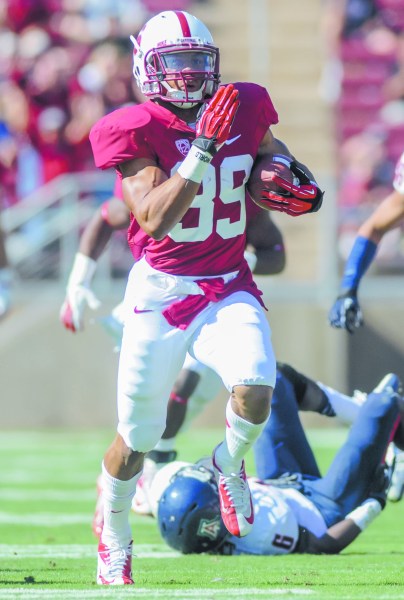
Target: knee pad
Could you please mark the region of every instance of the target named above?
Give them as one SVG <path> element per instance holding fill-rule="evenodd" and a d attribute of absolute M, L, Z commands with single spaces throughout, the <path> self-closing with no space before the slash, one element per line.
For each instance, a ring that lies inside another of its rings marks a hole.
<path fill-rule="evenodd" d="M 120 421 L 117 428 L 118 432 L 122 437 L 125 443 L 131 450 L 145 453 L 152 450 L 161 438 L 165 428 L 165 417 L 164 421 L 160 424 L 155 421 L 152 423 L 147 423 L 143 422 L 138 424 Z"/>

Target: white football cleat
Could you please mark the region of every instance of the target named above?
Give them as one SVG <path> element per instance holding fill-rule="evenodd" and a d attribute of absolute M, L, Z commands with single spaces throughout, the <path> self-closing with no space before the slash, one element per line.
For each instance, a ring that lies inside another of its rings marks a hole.
<path fill-rule="evenodd" d="M 243 460 L 239 473 L 233 473 L 229 475 L 225 475 L 221 470 L 216 461 L 214 451 L 212 457 L 213 469 L 217 481 L 220 501 L 220 507 L 222 519 L 227 530 L 233 535 L 237 537 L 244 537 L 251 531 L 254 521 L 254 512 L 251 494 L 248 484 Z"/>
<path fill-rule="evenodd" d="M 393 502 L 397 502 L 401 500 L 404 494 L 404 451 L 400 451 L 395 454 L 395 458 L 393 472 L 389 489 L 387 495 L 388 500 Z"/>
<path fill-rule="evenodd" d="M 98 549 L 98 561 L 97 584 L 102 585 L 130 585 L 134 584 L 132 577 L 132 550 L 133 540 L 129 542 L 128 546 L 124 547 L 116 543 L 108 545 L 103 542 L 100 537 Z"/>

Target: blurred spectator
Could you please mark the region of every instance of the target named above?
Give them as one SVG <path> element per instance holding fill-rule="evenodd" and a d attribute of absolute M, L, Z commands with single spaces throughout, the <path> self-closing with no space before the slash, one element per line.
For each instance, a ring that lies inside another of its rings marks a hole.
<path fill-rule="evenodd" d="M 4 197 L 3 204 L 10 205 L 62 173 L 95 169 L 88 139 L 89 129 L 102 115 L 126 103 L 143 100 L 135 93 L 131 75 L 132 48 L 128 36 L 136 33 L 148 16 L 147 10 L 140 0 L 34 0 L 0 0 L 0 119 L 7 131 L 7 136 L 2 135 L 0 141 L 0 183 Z"/>
<path fill-rule="evenodd" d="M 337 142 L 339 229 L 340 248 L 345 247 L 345 242 L 387 193 L 397 159 L 401 153 L 404 133 L 404 7 L 403 0 L 324 0 L 322 28 L 327 59 L 320 83 L 320 91 L 326 101 L 335 105 L 335 133 Z M 397 254 L 401 251 L 397 237 Z"/>

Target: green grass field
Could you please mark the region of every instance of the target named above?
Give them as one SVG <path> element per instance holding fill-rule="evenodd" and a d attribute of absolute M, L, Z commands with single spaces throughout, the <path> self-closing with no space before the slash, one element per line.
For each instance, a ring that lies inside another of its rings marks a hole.
<path fill-rule="evenodd" d="M 95 584 L 96 542 L 90 529 L 95 497 L 95 480 L 99 470 L 102 454 L 112 438 L 113 432 L 43 432 L 2 432 L 0 438 L 0 599 L 52 599 L 89 598 L 116 599 L 132 597 L 147 599 L 241 600 L 303 597 L 322 600 L 330 599 L 397 600 L 404 599 L 404 503 L 389 504 L 379 519 L 339 556 L 230 557 L 208 556 L 180 556 L 163 544 L 153 520 L 132 515 L 135 549 L 133 568 L 136 585 L 125 588 L 100 587 Z M 179 459 L 194 460 L 208 453 L 221 438 L 221 431 L 200 431 L 192 430 L 179 439 Z M 309 431 L 321 468 L 325 469 L 338 446 L 345 437 L 345 430 Z M 250 456 L 248 472 L 253 474 Z"/>

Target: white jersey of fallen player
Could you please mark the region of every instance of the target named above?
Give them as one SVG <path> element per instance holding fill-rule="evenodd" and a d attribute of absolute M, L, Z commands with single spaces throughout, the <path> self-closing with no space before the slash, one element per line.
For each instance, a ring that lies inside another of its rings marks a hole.
<path fill-rule="evenodd" d="M 305 527 L 318 536 L 324 534 L 327 528 L 323 518 L 312 502 L 295 489 L 279 488 L 249 477 L 249 484 L 252 495 L 255 517 L 253 528 L 249 535 L 241 538 L 231 537 L 229 541 L 234 545 L 234 554 L 269 555 L 278 555 L 292 553 L 296 547 L 299 536 L 299 526 Z"/>
<path fill-rule="evenodd" d="M 395 174 L 393 182 L 393 186 L 395 190 L 401 194 L 404 194 L 404 151 L 397 163 L 395 169 Z"/>
<path fill-rule="evenodd" d="M 317 536 L 323 535 L 328 529 L 321 514 L 312 502 L 295 489 L 278 488 L 267 484 L 255 478 L 249 478 L 249 484 L 252 494 L 255 517 L 253 528 L 249 535 L 242 538 L 233 537 L 229 538 L 235 549 L 234 554 L 277 555 L 291 553 L 295 549 L 299 535 L 299 526 L 304 527 Z M 174 461 L 164 466 L 155 476 L 149 491 L 149 498 L 153 516 L 157 518 L 158 503 L 164 491 L 176 473 L 185 466 L 189 466 L 193 463 L 181 461 Z M 211 458 L 207 457 L 198 462 L 207 468 L 212 468 Z"/>

